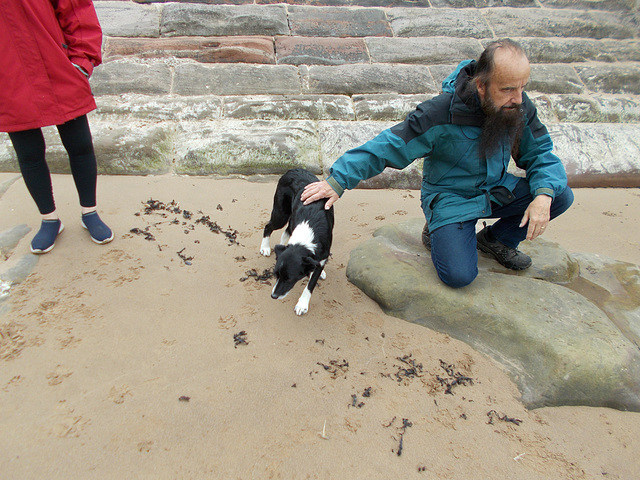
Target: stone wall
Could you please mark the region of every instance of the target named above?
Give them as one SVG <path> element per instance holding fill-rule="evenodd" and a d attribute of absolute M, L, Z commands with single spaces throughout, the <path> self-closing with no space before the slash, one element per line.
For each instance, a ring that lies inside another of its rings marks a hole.
<path fill-rule="evenodd" d="M 304 166 L 322 175 L 345 149 L 358 145 L 406 116 L 418 103 L 440 92 L 440 84 L 460 60 L 476 58 L 491 39 L 513 37 L 524 46 L 533 64 L 529 92 L 549 130 L 574 186 L 640 186 L 640 0 L 318 0 L 277 2 L 272 0 L 94 1 L 104 31 L 104 64 L 96 69 L 91 81 L 99 109 L 90 116 L 101 174 L 185 174 L 212 175 L 280 173 L 293 166 Z M 419 162 L 404 172 L 388 172 L 367 186 L 419 187 Z M 52 171 L 68 172 L 67 160 L 54 129 L 47 128 Z M 13 171 L 18 167 L 6 134 L 0 138 L 0 170 Z"/>

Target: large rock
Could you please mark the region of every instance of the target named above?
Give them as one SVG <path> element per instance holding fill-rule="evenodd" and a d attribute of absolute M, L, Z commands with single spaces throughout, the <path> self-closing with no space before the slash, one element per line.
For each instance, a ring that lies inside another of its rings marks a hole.
<path fill-rule="evenodd" d="M 391 26 L 397 37 L 431 37 L 484 38 L 492 37 L 492 32 L 478 9 L 461 10 L 451 9 L 422 9 L 418 10 L 409 8 L 393 8 L 387 14 L 391 22 Z"/>
<path fill-rule="evenodd" d="M 154 39 L 140 38 L 110 38 L 106 39 L 104 50 L 104 56 L 112 60 L 123 57 L 154 58 L 184 58 L 193 59 L 202 63 L 251 63 L 272 64 L 276 63 L 273 41 L 271 37 L 259 36 L 234 36 L 230 37 L 186 37 Z"/>
<path fill-rule="evenodd" d="M 489 25 L 493 29 L 494 35 L 500 38 L 505 37 L 571 37 L 601 39 L 605 38 L 622 39 L 634 39 L 636 27 L 631 24 L 626 24 L 624 16 L 616 13 L 567 10 L 556 10 L 551 14 L 548 10 L 536 8 L 514 9 L 501 9 L 489 9 L 483 12 L 484 18 Z"/>
<path fill-rule="evenodd" d="M 478 58 L 483 49 L 480 43 L 473 39 L 461 38 L 432 37 L 428 38 L 421 37 L 415 38 L 397 38 L 372 37 L 365 39 L 373 63 L 388 63 L 433 64 L 458 62 L 472 58 Z"/>
<path fill-rule="evenodd" d="M 132 37 L 158 37 L 160 34 L 160 22 L 162 11 L 152 6 L 144 6 L 129 2 L 115 1 L 100 1 L 95 4 L 96 12 L 102 28 L 103 34 L 109 36 Z"/>
<path fill-rule="evenodd" d="M 640 124 L 621 124 L 614 127 L 609 124 L 557 124 L 548 125 L 550 134 L 554 142 L 556 154 L 562 159 L 571 183 L 575 186 L 584 186 L 595 183 L 605 186 L 609 181 L 609 186 L 628 187 L 633 186 L 634 179 L 640 172 L 640 144 L 628 140 L 640 137 Z"/>
<path fill-rule="evenodd" d="M 275 37 L 275 47 L 279 64 L 286 64 L 299 65 L 304 64 L 337 65 L 363 63 L 368 63 L 369 59 L 364 40 L 359 38 L 354 39 L 350 38 L 314 37 L 296 37 Z"/>
<path fill-rule="evenodd" d="M 208 65 L 185 63 L 176 66 L 174 76 L 173 93 L 179 95 L 245 95 L 268 94 L 301 94 L 300 76 L 297 67 L 287 65 L 218 64 Z"/>
<path fill-rule="evenodd" d="M 640 298 L 640 272 L 637 266 L 582 258 L 579 263 L 589 270 L 588 278 L 578 276 L 577 261 L 557 246 L 540 240 L 522 246 L 533 255 L 534 267 L 523 272 L 509 272 L 490 259 L 480 256 L 478 278 L 469 286 L 462 289 L 450 289 L 438 279 L 429 254 L 419 242 L 424 220 L 418 219 L 396 225 L 386 226 L 376 232 L 375 236 L 352 251 L 347 270 L 348 279 L 380 304 L 387 313 L 450 335 L 467 343 L 501 363 L 520 389 L 522 400 L 529 408 L 566 405 L 604 406 L 640 412 L 640 350 L 637 345 Z M 598 302 L 588 295 L 595 290 L 606 310 L 598 309 Z"/>
<path fill-rule="evenodd" d="M 354 65 L 323 66 L 317 65 L 307 67 L 301 65 L 300 70 L 305 93 L 320 94 L 342 94 L 347 95 L 388 93 L 411 94 L 438 93 L 441 87 L 435 84 L 428 67 L 423 65 L 371 64 L 358 64 Z"/>
<path fill-rule="evenodd" d="M 331 7 L 320 8 L 303 6 L 289 6 L 288 11 L 288 18 L 292 35 L 311 37 L 355 37 L 378 36 L 394 36 L 392 32 L 383 9 Z"/>
<path fill-rule="evenodd" d="M 394 124 L 386 122 L 341 122 L 326 121 L 319 124 L 320 145 L 323 159 L 324 175 L 328 176 L 330 167 L 344 152 L 361 144 L 374 137 L 383 130 Z M 422 160 L 417 160 L 403 170 L 387 168 L 380 174 L 368 180 L 360 182 L 358 188 L 386 188 L 419 189 L 422 177 Z"/>
<path fill-rule="evenodd" d="M 175 145 L 176 151 L 175 171 L 179 174 L 190 174 L 201 175 L 218 174 L 222 175 L 233 174 L 282 174 L 291 168 L 304 167 L 317 174 L 321 173 L 317 133 L 312 121 L 271 122 L 258 120 L 252 121 L 229 121 L 223 122 L 212 122 L 208 125 L 184 123 L 180 125 L 180 143 Z"/>
<path fill-rule="evenodd" d="M 163 9 L 161 32 L 162 36 L 200 36 L 259 35 L 289 35 L 289 30 L 286 9 L 281 5 L 266 6 L 254 5 L 199 5 L 168 3 Z"/>

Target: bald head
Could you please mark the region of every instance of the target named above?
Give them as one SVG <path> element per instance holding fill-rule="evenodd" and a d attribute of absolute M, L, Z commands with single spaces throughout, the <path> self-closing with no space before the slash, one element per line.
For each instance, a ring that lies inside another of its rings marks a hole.
<path fill-rule="evenodd" d="M 490 101 L 499 109 L 505 107 L 513 107 L 522 103 L 522 94 L 526 85 L 529 81 L 530 71 L 530 64 L 523 49 L 515 42 L 507 39 L 491 43 L 485 50 L 478 61 L 474 82 L 481 100 L 485 102 Z"/>

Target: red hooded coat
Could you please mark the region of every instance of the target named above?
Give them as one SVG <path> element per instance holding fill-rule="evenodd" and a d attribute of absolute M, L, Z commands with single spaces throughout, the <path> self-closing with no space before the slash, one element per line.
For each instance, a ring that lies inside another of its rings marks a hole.
<path fill-rule="evenodd" d="M 49 125 L 59 125 L 92 111 L 96 106 L 87 77 L 73 64 L 78 65 L 90 76 L 94 68 L 101 63 L 102 31 L 93 4 L 91 0 L 0 0 L 0 132 L 12 132 L 26 130 Z"/>

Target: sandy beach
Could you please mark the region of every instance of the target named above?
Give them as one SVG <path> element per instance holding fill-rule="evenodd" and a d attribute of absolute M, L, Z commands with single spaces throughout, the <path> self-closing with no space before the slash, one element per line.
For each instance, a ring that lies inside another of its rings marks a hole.
<path fill-rule="evenodd" d="M 575 406 L 526 410 L 515 386 L 497 363 L 449 336 L 385 315 L 378 305 L 348 282 L 345 272 L 351 250 L 383 225 L 421 216 L 418 190 L 358 190 L 347 192 L 336 205 L 333 253 L 306 315 L 299 317 L 292 311 L 303 286 L 299 285 L 284 301 L 270 299 L 271 283 L 258 277 L 276 261 L 258 254 L 262 231 L 270 213 L 276 176 L 257 180 L 186 177 L 98 177 L 99 214 L 115 230 L 115 241 L 102 247 L 91 242 L 81 224 L 76 192 L 70 175 L 53 176 L 58 210 L 65 227 L 52 252 L 41 257 L 31 276 L 10 291 L 10 311 L 0 317 L 0 476 L 4 479 L 204 478 L 237 479 L 640 479 L 640 413 Z M 551 224 L 545 236 L 571 252 L 595 253 L 640 265 L 640 189 L 577 189 L 574 207 Z M 40 222 L 39 215 L 20 178 L 0 199 L 0 231 L 25 223 L 33 229 L 5 260 L 7 266 L 29 252 L 29 243 Z M 473 379 L 446 392 L 451 371 Z M 164 203 L 164 207 L 146 210 L 150 199 Z M 17 175 L 2 172 L 0 183 Z M 280 239 L 280 232 L 273 233 L 272 246 Z"/>

